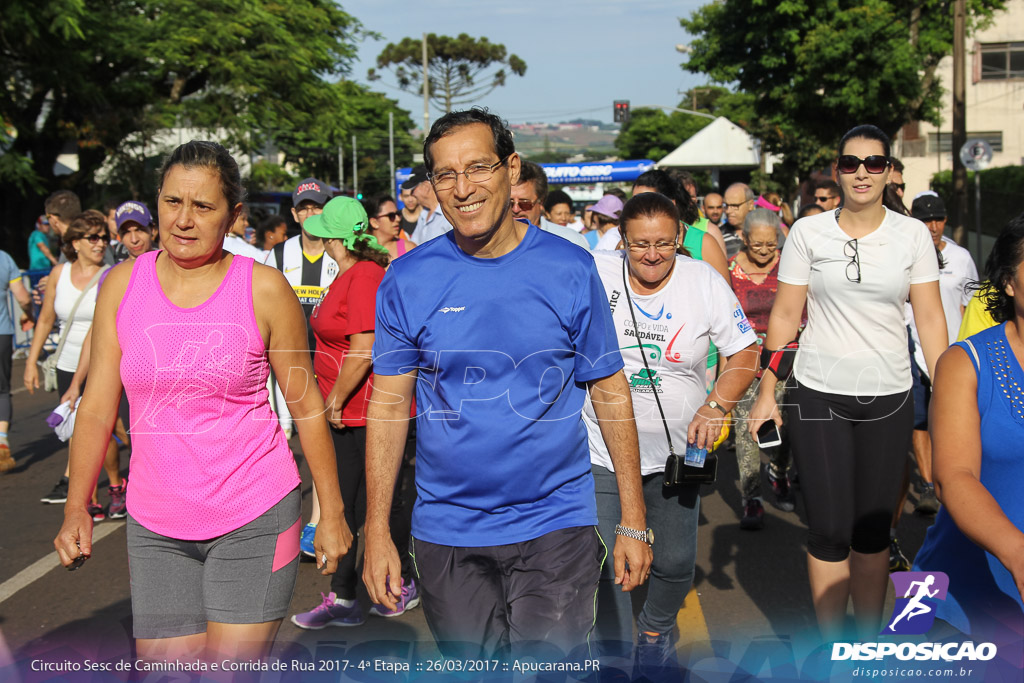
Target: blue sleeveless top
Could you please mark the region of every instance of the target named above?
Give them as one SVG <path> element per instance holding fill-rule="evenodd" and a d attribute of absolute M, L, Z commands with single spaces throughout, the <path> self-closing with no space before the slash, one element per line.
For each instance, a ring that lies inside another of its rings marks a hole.
<path fill-rule="evenodd" d="M 1008 344 L 1004 324 L 987 329 L 955 344 L 966 352 L 977 372 L 977 400 L 981 423 L 982 455 L 980 481 L 994 498 L 1008 518 L 1019 529 L 1024 530 L 1024 404 L 1024 372 Z M 1024 606 L 1011 574 L 996 557 L 980 548 L 963 534 L 943 506 L 915 559 L 914 571 L 942 571 L 949 575 L 948 599 L 938 602 L 937 615 L 962 632 L 974 635 L 987 635 L 993 627 L 1024 634 Z"/>

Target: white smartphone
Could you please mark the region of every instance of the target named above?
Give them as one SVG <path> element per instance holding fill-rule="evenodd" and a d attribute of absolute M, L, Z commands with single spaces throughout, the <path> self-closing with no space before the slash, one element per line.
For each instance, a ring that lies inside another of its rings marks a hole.
<path fill-rule="evenodd" d="M 782 441 L 778 427 L 774 421 L 769 419 L 758 429 L 756 436 L 756 440 L 759 446 L 763 448 L 776 446 L 780 445 Z"/>

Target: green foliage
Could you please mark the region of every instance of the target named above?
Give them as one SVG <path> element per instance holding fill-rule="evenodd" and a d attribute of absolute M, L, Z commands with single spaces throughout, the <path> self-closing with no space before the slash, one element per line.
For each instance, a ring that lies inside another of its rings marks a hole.
<path fill-rule="evenodd" d="M 250 195 L 258 192 L 281 191 L 293 191 L 300 178 L 289 171 L 281 165 L 265 160 L 259 160 L 252 165 L 247 186 L 247 190 Z"/>
<path fill-rule="evenodd" d="M 524 76 L 527 64 L 515 54 L 509 56 L 504 45 L 492 43 L 485 37 L 477 39 L 463 33 L 454 38 L 431 33 L 427 35 L 427 49 L 428 75 L 431 103 L 446 113 L 458 106 L 475 103 L 498 87 L 505 85 L 509 74 Z M 406 37 L 398 43 L 389 43 L 377 58 L 377 69 L 392 69 L 399 88 L 408 92 L 422 92 L 423 69 L 422 64 L 423 39 Z M 371 81 L 381 78 L 376 69 L 370 69 L 367 76 Z"/>
<path fill-rule="evenodd" d="M 990 168 L 980 172 L 980 182 L 982 205 L 982 227 L 984 234 L 996 236 L 1006 223 L 1024 212 L 1024 200 L 1022 200 L 1021 189 L 1024 185 L 1024 166 L 1008 166 L 1002 167 Z M 933 174 L 930 187 L 944 199 L 948 207 L 953 196 L 953 181 L 951 170 Z M 976 224 L 975 173 L 969 171 L 967 181 L 968 196 L 966 228 L 973 233 Z"/>
<path fill-rule="evenodd" d="M 347 143 L 352 133 L 364 130 L 387 131 L 387 111 L 396 111 L 396 135 L 413 126 L 406 113 L 385 97 L 339 78 L 349 74 L 356 55 L 356 44 L 365 34 L 360 23 L 331 0 L 277 0 L 267 3 L 238 0 L 116 0 L 87 4 L 82 0 L 54 0 L 45 3 L 5 0 L 0 30 L 0 118 L 13 132 L 11 143 L 0 151 L 0 220 L 9 225 L 25 222 L 17 213 L 38 213 L 40 196 L 60 187 L 74 189 L 88 201 L 95 193 L 95 172 L 106 164 L 111 182 L 123 183 L 122 193 L 144 198 L 151 196 L 154 160 L 168 150 L 160 135 L 173 128 L 188 128 L 195 135 L 208 136 L 246 153 L 272 144 L 302 171 L 310 149 L 328 149 L 335 160 L 337 145 Z M 79 171 L 67 177 L 55 178 L 51 170 L 58 153 L 72 150 L 78 153 Z"/>
<path fill-rule="evenodd" d="M 856 124 L 873 123 L 891 135 L 907 122 L 919 119 L 937 123 L 942 91 L 935 74 L 940 59 L 952 51 L 952 0 L 920 0 L 912 4 L 895 0 L 787 0 L 769 3 L 762 0 L 725 0 L 705 5 L 680 23 L 694 37 L 685 69 L 707 74 L 718 83 L 732 83 L 752 98 L 754 117 L 747 130 L 763 139 L 767 150 L 785 155 L 780 174 L 792 179 L 824 164 L 833 155 L 841 134 Z M 1004 7 L 1005 0 L 968 0 L 969 27 L 989 20 L 993 12 Z"/>

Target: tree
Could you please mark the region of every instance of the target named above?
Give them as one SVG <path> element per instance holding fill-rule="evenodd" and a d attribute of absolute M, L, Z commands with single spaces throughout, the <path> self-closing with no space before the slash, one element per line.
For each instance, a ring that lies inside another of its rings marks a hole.
<path fill-rule="evenodd" d="M 705 5 L 680 23 L 694 37 L 686 70 L 707 74 L 717 83 L 734 83 L 753 99 L 754 118 L 747 129 L 764 141 L 766 150 L 783 154 L 782 173 L 793 179 L 821 166 L 834 155 L 840 134 L 857 124 L 873 123 L 892 136 L 905 124 L 918 119 L 938 123 L 942 90 L 935 75 L 938 62 L 952 50 L 952 0 L 918 0 L 911 2 L 880 0 L 783 0 L 774 4 L 756 0 L 725 0 Z M 974 26 L 989 20 L 995 10 L 1003 8 L 1005 0 L 967 0 Z"/>
<path fill-rule="evenodd" d="M 492 43 L 485 37 L 477 39 L 463 33 L 456 38 L 427 34 L 427 54 L 430 101 L 442 111 L 451 112 L 453 107 L 477 102 L 498 87 L 505 85 L 509 73 L 520 76 L 525 75 L 527 64 L 515 54 L 508 55 L 504 45 Z M 422 40 L 407 37 L 398 43 L 389 43 L 377 58 L 377 69 L 392 69 L 400 89 L 410 92 L 422 92 L 423 69 L 422 64 Z M 369 69 L 368 78 L 372 81 L 381 78 L 376 69 Z"/>
<path fill-rule="evenodd" d="M 62 186 L 89 197 L 97 169 L 110 157 L 132 171 L 125 174 L 133 194 L 141 192 L 156 132 L 176 127 L 194 128 L 245 151 L 256 149 L 268 138 L 306 132 L 329 112 L 335 128 L 356 125 L 353 102 L 341 99 L 328 80 L 349 73 L 363 27 L 330 0 L 279 0 L 274 3 L 255 3 L 244 0 L 111 0 L 101 3 L 67 0 L 46 3 L 6 0 L 0 30 L 0 120 L 11 133 L 7 143 L 0 142 L 0 201 L 5 213 L 0 218 L 6 225 L 29 225 L 28 216 L 40 210 L 40 196 Z M 79 170 L 58 180 L 51 169 L 62 151 L 76 152 Z"/>

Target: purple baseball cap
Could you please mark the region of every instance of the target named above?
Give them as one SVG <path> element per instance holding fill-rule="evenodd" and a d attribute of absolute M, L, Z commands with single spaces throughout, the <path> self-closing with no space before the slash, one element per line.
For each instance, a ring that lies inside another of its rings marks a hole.
<path fill-rule="evenodd" d="M 127 201 L 118 206 L 115 212 L 115 219 L 117 228 L 119 231 L 124 223 L 131 221 L 135 222 L 144 227 L 149 227 L 153 222 L 151 214 L 147 206 L 143 203 L 136 201 Z"/>
<path fill-rule="evenodd" d="M 617 220 L 624 206 L 622 201 L 614 195 L 605 195 L 590 209 L 593 213 L 598 214 Z"/>

